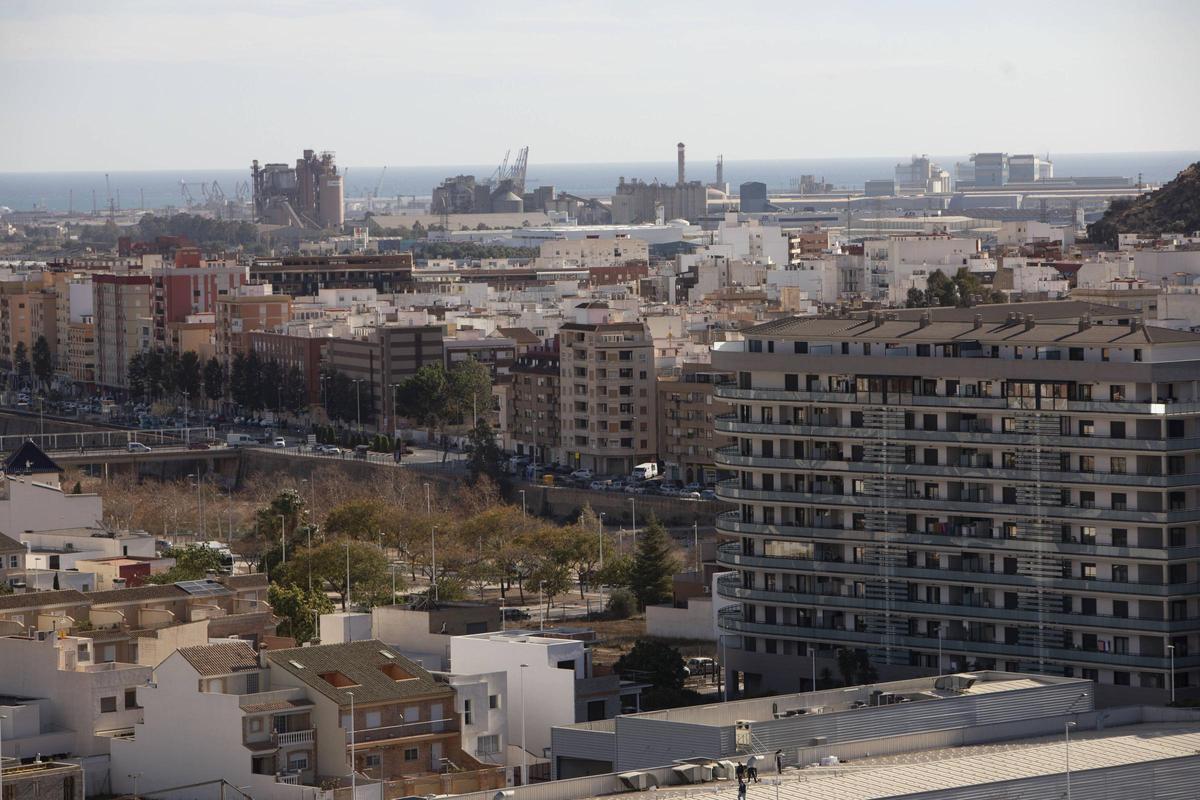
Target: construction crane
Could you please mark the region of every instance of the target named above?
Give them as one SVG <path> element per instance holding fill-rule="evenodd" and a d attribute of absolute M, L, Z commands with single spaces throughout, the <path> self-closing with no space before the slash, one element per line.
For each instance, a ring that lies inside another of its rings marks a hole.
<path fill-rule="evenodd" d="M 382 169 L 373 191 L 367 198 L 367 210 L 372 211 L 374 210 L 373 206 L 379 195 L 384 177 L 386 173 L 387 168 L 386 164 Z"/>
<path fill-rule="evenodd" d="M 520 195 L 524 193 L 526 181 L 528 146 L 524 146 L 518 152 L 516 158 L 510 166 L 511 150 L 506 151 L 504 158 L 489 181 L 491 186 L 498 186 L 505 181 L 512 181 L 514 193 Z"/>

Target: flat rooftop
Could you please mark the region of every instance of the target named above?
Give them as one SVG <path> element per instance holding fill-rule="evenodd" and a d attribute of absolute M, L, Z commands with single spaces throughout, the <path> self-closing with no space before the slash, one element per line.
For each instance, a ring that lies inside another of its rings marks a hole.
<path fill-rule="evenodd" d="M 1025 690 L 1054 685 L 1078 684 L 1080 693 L 1091 692 L 1091 682 L 1085 679 L 990 671 L 981 671 L 825 690 L 647 712 L 624 716 L 705 725 L 729 725 L 731 720 L 766 721 L 786 716 L 806 715 L 816 708 L 822 714 L 851 711 L 896 703 L 913 703 Z"/>
<path fill-rule="evenodd" d="M 920 751 L 907 754 L 860 759 L 832 767 L 813 767 L 785 772 L 779 791 L 779 800 L 875 800 L 1063 774 L 1067 749 L 1062 736 L 1056 736 L 983 745 Z M 1195 723 L 1152 723 L 1071 734 L 1070 759 L 1072 773 L 1146 763 L 1158 760 L 1200 756 L 1200 726 Z M 1095 796 L 1082 786 L 1077 787 L 1079 797 Z M 1023 794 L 1015 786 L 1013 796 L 1046 796 L 1035 793 Z M 674 793 L 669 789 L 659 789 L 659 795 Z"/>

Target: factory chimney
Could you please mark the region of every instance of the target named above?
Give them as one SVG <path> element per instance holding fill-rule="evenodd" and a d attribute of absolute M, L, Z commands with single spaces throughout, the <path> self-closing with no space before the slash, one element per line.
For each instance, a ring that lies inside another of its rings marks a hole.
<path fill-rule="evenodd" d="M 723 155 L 719 155 L 716 164 L 716 183 L 718 187 L 722 187 L 724 183 L 723 176 Z"/>
<path fill-rule="evenodd" d="M 685 183 L 685 144 L 680 141 L 677 145 L 678 180 L 678 184 L 681 185 Z"/>

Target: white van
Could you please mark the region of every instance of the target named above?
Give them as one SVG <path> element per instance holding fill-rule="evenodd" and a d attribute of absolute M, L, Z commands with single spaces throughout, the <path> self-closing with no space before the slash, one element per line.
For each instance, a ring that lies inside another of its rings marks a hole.
<path fill-rule="evenodd" d="M 258 444 L 257 440 L 251 435 L 240 433 L 229 433 L 227 436 L 227 445 L 231 447 L 250 446 Z"/>
<path fill-rule="evenodd" d="M 656 462 L 646 462 L 635 466 L 630 476 L 636 480 L 647 480 L 658 476 L 658 468 Z"/>

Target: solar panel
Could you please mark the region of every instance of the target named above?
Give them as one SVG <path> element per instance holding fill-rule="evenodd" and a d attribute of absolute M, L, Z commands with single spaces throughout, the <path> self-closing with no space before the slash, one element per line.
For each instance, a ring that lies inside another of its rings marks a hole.
<path fill-rule="evenodd" d="M 211 580 L 193 580 L 177 582 L 176 585 L 191 596 L 200 597 L 228 596 L 234 593 L 219 582 Z"/>

